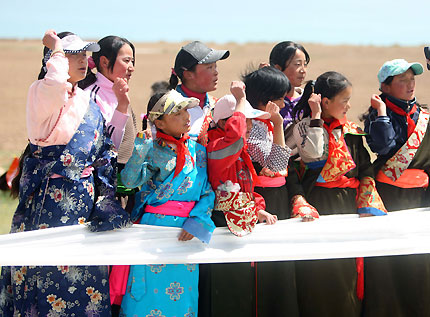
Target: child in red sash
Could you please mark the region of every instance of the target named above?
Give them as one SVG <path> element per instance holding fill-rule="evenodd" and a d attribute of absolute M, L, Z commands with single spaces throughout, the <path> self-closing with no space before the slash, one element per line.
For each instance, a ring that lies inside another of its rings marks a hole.
<path fill-rule="evenodd" d="M 275 223 L 277 218 L 265 211 L 265 203 L 263 198 L 254 192 L 255 183 L 257 176 L 250 157 L 247 151 L 247 140 L 252 127 L 252 118 L 261 118 L 268 119 L 271 114 L 252 108 L 246 100 L 243 82 L 232 82 L 231 89 L 233 96 L 229 95 L 223 97 L 216 103 L 214 111 L 214 121 L 216 128 L 209 131 L 209 142 L 207 147 L 208 155 L 208 168 L 209 180 L 216 194 L 215 210 L 223 212 L 227 224 L 231 232 L 240 237 L 250 233 L 258 220 L 265 221 L 269 224 Z M 239 212 L 237 208 L 239 199 L 243 209 Z"/>
<path fill-rule="evenodd" d="M 272 224 L 276 222 L 277 218 L 265 211 L 264 199 L 254 192 L 256 173 L 247 150 L 247 141 L 252 125 L 251 118 L 269 118 L 270 114 L 252 108 L 246 100 L 244 83 L 240 82 L 233 82 L 231 86 L 232 95 L 227 95 L 219 99 L 214 108 L 214 121 L 216 128 L 208 131 L 209 141 L 207 148 L 208 156 L 208 171 L 209 179 L 216 196 L 212 219 L 217 227 L 228 227 L 232 233 L 239 237 L 249 234 L 259 220 Z M 255 269 L 252 263 L 223 263 L 223 264 L 200 265 L 201 273 L 205 269 L 205 274 L 200 274 L 199 297 L 199 316 L 255 316 Z"/>
<path fill-rule="evenodd" d="M 375 171 L 377 189 L 389 212 L 404 209 L 430 206 L 428 190 L 430 165 L 430 136 L 428 132 L 429 118 L 429 111 L 418 104 L 415 97 L 415 76 L 420 74 L 424 71 L 422 65 L 418 63 L 408 63 L 404 58 L 385 62 L 378 73 L 381 95 L 372 95 L 371 104 L 368 113 L 364 115 L 366 136 L 370 149 L 377 154 L 377 158 L 373 164 Z M 430 316 L 430 303 L 427 298 L 430 291 L 430 254 L 405 256 L 365 258 L 366 275 L 366 288 L 364 310 L 365 316 Z"/>
<path fill-rule="evenodd" d="M 293 133 L 301 159 L 307 168 L 302 180 L 307 200 L 323 215 L 336 214 L 385 215 L 386 210 L 375 188 L 369 153 L 363 145 L 363 132 L 356 124 L 346 119 L 346 114 L 350 107 L 349 101 L 352 93 L 352 85 L 344 76 L 336 72 L 326 72 L 318 77 L 316 81 L 307 83 L 303 96 L 297 105 L 294 114 L 297 119 L 302 112 L 301 121 L 296 124 Z M 360 316 L 363 291 L 363 259 L 354 259 L 325 260 L 317 261 L 296 261 L 296 276 L 300 314 L 302 316 Z"/>
<path fill-rule="evenodd" d="M 189 108 L 198 106 L 198 100 L 194 98 L 186 98 L 173 89 L 165 93 L 158 93 L 151 97 L 148 106 L 148 121 L 156 126 L 157 132 L 154 139 L 137 137 L 132 156 L 120 174 L 125 186 L 129 188 L 141 187 L 141 191 L 136 194 L 137 200 L 132 213 L 133 220 L 139 220 L 140 224 L 182 228 L 177 240 L 184 241 L 191 240 L 194 236 L 203 242 L 209 243 L 215 226 L 210 218 L 215 197 L 207 177 L 207 159 L 205 147 L 189 139 L 187 132 L 190 128 Z M 190 316 L 197 315 L 198 307 L 198 282 L 199 270 L 198 265 L 192 264 L 165 265 L 160 263 L 159 265 L 131 265 L 126 290 L 121 305 L 121 315 L 128 316 L 140 315 L 145 316 Z"/>

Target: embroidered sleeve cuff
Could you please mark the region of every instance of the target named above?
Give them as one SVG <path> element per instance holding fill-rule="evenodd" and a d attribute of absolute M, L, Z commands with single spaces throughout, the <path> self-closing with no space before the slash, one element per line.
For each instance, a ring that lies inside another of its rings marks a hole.
<path fill-rule="evenodd" d="M 205 243 L 209 243 L 210 239 L 211 239 L 214 228 L 209 228 L 202 223 L 196 220 L 195 218 L 191 217 L 186 220 L 183 226 L 184 231 L 185 230 L 189 233 L 193 235 L 203 242 Z"/>

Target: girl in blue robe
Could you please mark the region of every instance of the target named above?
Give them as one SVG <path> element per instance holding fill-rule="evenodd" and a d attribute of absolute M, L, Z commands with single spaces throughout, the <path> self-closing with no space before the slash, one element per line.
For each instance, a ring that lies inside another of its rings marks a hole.
<path fill-rule="evenodd" d="M 134 152 L 121 174 L 125 186 L 132 188 L 142 186 L 141 190 L 136 197 L 136 204 L 132 214 L 132 219 L 139 219 L 140 224 L 175 227 L 183 228 L 178 239 L 182 241 L 191 240 L 194 236 L 207 244 L 215 227 L 210 217 L 213 208 L 215 196 L 207 179 L 207 170 L 206 151 L 203 146 L 189 139 L 187 133 L 190 127 L 189 115 L 186 109 L 198 105 L 198 100 L 194 98 L 184 98 L 177 92 L 173 90 L 166 93 L 157 93 L 151 99 L 148 106 L 148 118 L 157 128 L 155 139 L 138 137 L 135 142 Z M 158 265 L 143 265 L 131 266 L 125 295 L 122 301 L 121 312 L 123 316 L 196 316 L 198 303 L 198 264 L 178 264 L 170 265 L 160 264 Z"/>

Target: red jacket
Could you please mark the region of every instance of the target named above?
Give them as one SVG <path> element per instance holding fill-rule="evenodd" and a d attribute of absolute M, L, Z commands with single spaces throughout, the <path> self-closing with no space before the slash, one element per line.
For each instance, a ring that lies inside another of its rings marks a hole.
<path fill-rule="evenodd" d="M 224 130 L 218 128 L 208 131 L 208 137 L 209 141 L 207 146 L 208 164 L 208 177 L 213 189 L 216 190 L 220 184 L 222 184 L 228 180 L 239 184 L 242 192 L 253 192 L 256 202 L 259 206 L 259 209 L 265 209 L 265 203 L 263 198 L 258 194 L 254 192 L 253 174 L 256 174 L 249 155 L 246 150 L 246 132 L 247 128 L 246 123 L 246 119 L 243 113 L 235 112 L 227 121 Z"/>

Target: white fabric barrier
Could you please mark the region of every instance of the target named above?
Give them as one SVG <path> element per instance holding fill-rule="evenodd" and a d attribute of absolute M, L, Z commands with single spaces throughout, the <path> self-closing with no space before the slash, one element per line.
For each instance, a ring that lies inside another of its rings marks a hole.
<path fill-rule="evenodd" d="M 297 260 L 358 257 L 430 253 L 430 208 L 393 212 L 386 216 L 361 218 L 356 215 L 344 215 L 322 216 L 319 220 L 309 223 L 301 222 L 298 218 L 281 221 L 272 226 L 259 223 L 252 234 L 241 238 L 236 237 L 225 228 L 216 228 L 209 246 L 195 239 L 185 242 L 176 241 L 180 230 L 176 228 L 135 225 L 130 228 L 115 231 L 99 233 L 92 233 L 84 226 L 79 225 L 4 235 L 0 235 L 0 265 L 94 265 L 202 263 Z"/>

